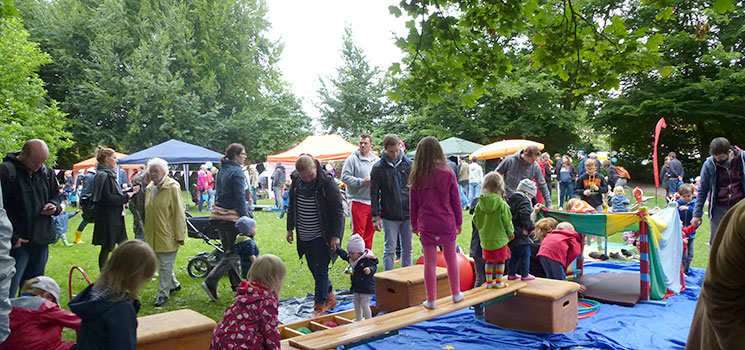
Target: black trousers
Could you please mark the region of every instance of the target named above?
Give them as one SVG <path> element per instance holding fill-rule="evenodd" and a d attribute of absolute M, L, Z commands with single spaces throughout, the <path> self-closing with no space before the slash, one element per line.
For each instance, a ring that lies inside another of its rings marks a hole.
<path fill-rule="evenodd" d="M 207 277 L 205 281 L 207 285 L 216 289 L 221 278 L 228 273 L 232 289 L 237 288 L 241 281 L 238 271 L 240 264 L 240 258 L 235 248 L 235 243 L 238 232 L 234 222 L 221 220 L 214 220 L 209 223 L 215 225 L 221 240 L 224 253 L 218 264 L 214 267 Z"/>

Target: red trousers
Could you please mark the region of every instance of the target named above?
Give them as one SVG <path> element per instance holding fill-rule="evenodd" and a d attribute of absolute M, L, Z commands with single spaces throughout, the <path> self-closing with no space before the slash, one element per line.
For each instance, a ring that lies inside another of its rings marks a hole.
<path fill-rule="evenodd" d="M 372 250 L 373 238 L 375 232 L 372 219 L 371 206 L 360 202 L 351 202 L 351 212 L 353 233 L 359 234 L 363 238 L 366 248 Z"/>

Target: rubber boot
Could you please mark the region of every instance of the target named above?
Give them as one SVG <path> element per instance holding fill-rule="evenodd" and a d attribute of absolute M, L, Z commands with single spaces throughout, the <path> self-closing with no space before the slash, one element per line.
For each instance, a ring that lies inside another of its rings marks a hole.
<path fill-rule="evenodd" d="M 316 302 L 314 305 L 313 318 L 319 317 L 323 316 L 327 314 L 326 311 L 325 304 Z"/>
<path fill-rule="evenodd" d="M 337 301 L 333 292 L 334 291 L 328 293 L 327 300 L 325 304 L 325 308 L 326 310 L 330 310 L 334 309 L 337 305 Z"/>
<path fill-rule="evenodd" d="M 65 235 L 64 235 L 61 237 L 63 242 L 66 247 L 69 247 L 73 245 L 71 244 L 67 241 L 67 239 Z"/>
<path fill-rule="evenodd" d="M 79 244 L 85 243 L 81 240 L 82 236 L 82 231 L 75 231 L 76 239 L 75 237 L 74 243 Z"/>

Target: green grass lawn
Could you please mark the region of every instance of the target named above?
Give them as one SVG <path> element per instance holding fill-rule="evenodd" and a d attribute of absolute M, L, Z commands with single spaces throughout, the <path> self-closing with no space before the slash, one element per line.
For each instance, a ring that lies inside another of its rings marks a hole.
<path fill-rule="evenodd" d="M 175 266 L 176 275 L 183 287 L 181 291 L 174 293 L 164 307 L 156 308 L 152 306 L 157 294 L 157 281 L 147 282 L 139 296 L 142 302 L 141 316 L 185 308 L 193 309 L 218 321 L 222 318 L 225 309 L 232 303 L 234 295 L 226 278 L 221 281 L 218 291 L 221 301 L 211 302 L 200 285 L 203 279 L 193 278 L 188 275 L 187 266 L 189 258 L 202 251 L 212 250 L 200 240 L 188 238 L 183 248 L 179 251 Z M 258 229 L 255 239 L 261 253 L 271 253 L 280 257 L 287 264 L 287 278 L 280 297 L 304 296 L 313 292 L 313 279 L 304 261 L 299 260 L 295 245 L 288 244 L 285 240 L 286 228 L 286 219 L 278 219 L 278 213 L 255 212 Z M 66 306 L 69 300 L 68 287 L 68 277 L 72 266 L 81 266 L 94 282 L 99 274 L 97 263 L 99 248 L 90 244 L 93 227 L 92 223 L 84 230 L 83 239 L 86 243 L 66 248 L 59 242 L 51 246 L 47 274 L 58 282 L 62 290 L 61 305 Z M 698 231 L 693 266 L 705 268 L 708 261 L 708 246 L 704 244 L 709 238 L 707 219 Z M 331 266 L 330 277 L 335 289 L 349 289 L 351 278 L 343 273 L 346 263 L 340 260 Z M 458 245 L 468 254 L 471 235 L 471 215 L 464 212 L 463 232 L 457 238 Z M 377 256 L 382 257 L 384 238 L 381 231 L 375 235 L 373 249 Z M 76 271 L 72 279 L 73 294 L 81 291 L 87 284 Z M 78 214 L 70 220 L 68 240 L 74 239 L 74 231 L 81 220 Z M 414 239 L 414 255 L 415 261 L 421 254 L 421 245 L 418 239 Z M 132 215 L 127 211 L 126 222 L 130 237 L 132 237 Z M 347 217 L 345 234 L 343 242 L 344 247 L 351 232 L 349 227 L 350 219 Z M 610 241 L 621 242 L 621 234 L 610 236 Z M 199 212 L 192 207 L 191 212 L 195 216 L 208 214 Z M 261 200 L 259 204 L 274 204 L 269 200 Z M 66 338 L 73 337 L 72 333 L 66 333 Z"/>

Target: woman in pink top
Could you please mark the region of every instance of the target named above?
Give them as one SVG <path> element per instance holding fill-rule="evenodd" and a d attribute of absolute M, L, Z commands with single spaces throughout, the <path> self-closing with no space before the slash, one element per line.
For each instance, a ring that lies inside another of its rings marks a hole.
<path fill-rule="evenodd" d="M 196 194 L 198 201 L 198 207 L 201 213 L 204 209 L 203 205 L 204 203 L 203 195 L 206 193 L 207 187 L 207 176 L 208 170 L 206 164 L 201 164 L 199 172 L 198 170 L 198 175 L 196 187 Z"/>
<path fill-rule="evenodd" d="M 417 152 L 411 172 L 409 181 L 410 189 L 410 215 L 413 233 L 419 235 L 424 250 L 424 277 L 427 299 L 423 304 L 427 308 L 434 310 L 436 298 L 436 280 L 437 246 L 442 246 L 447 267 L 453 302 L 460 302 L 464 296 L 460 290 L 459 279 L 459 270 L 456 255 L 456 236 L 461 232 L 462 218 L 462 209 L 457 181 L 454 172 L 446 165 L 446 160 L 438 140 L 434 137 L 429 136 L 422 139 L 416 147 Z"/>

